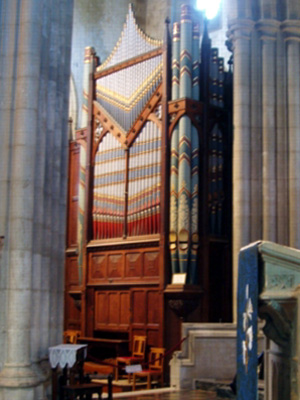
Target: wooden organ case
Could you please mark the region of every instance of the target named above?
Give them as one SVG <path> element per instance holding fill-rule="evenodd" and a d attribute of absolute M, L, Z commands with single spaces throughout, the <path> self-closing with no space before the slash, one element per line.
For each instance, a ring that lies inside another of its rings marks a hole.
<path fill-rule="evenodd" d="M 135 335 L 147 335 L 147 346 L 168 348 L 180 339 L 180 321 L 230 320 L 231 300 L 230 230 L 231 210 L 231 122 L 225 96 L 229 73 L 224 72 L 223 60 L 218 57 L 217 49 L 212 49 L 206 31 L 199 54 L 199 28 L 192 22 L 190 7 L 182 6 L 182 22 L 175 24 L 171 40 L 167 21 L 164 42 L 149 39 L 137 26 L 131 7 L 120 39 L 109 58 L 100 66 L 92 48 L 86 48 L 85 59 L 84 100 L 82 125 L 87 127 L 77 131 L 75 141 L 70 142 L 68 220 L 66 262 L 65 329 L 81 329 L 82 336 L 98 338 L 124 338 L 130 340 Z M 172 284 L 172 277 L 186 273 L 183 285 Z"/>

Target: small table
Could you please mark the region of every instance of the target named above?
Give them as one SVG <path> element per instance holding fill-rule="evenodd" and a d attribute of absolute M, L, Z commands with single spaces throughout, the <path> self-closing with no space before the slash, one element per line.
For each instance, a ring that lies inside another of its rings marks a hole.
<path fill-rule="evenodd" d="M 66 385 L 68 378 L 68 370 L 70 371 L 72 367 L 78 366 L 79 376 L 79 381 L 83 381 L 83 363 L 87 355 L 87 344 L 61 344 L 49 348 L 49 360 L 52 370 L 52 400 L 57 400 L 57 390 L 58 386 L 57 381 L 57 368 L 60 367 L 63 371 L 63 380 L 62 385 Z M 74 380 L 72 375 L 70 372 L 70 383 L 72 384 Z"/>
<path fill-rule="evenodd" d="M 129 340 L 125 339 L 113 339 L 103 338 L 85 337 L 81 336 L 76 340 L 80 343 L 84 343 L 88 344 L 89 350 L 89 351 L 93 349 L 98 347 L 107 348 L 109 347 L 114 349 L 117 357 L 126 354 L 126 349 L 128 352 L 128 348 Z"/>

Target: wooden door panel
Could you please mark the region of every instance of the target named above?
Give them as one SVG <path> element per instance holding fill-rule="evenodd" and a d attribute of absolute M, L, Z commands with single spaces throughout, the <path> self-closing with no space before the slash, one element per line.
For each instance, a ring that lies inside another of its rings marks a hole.
<path fill-rule="evenodd" d="M 108 323 L 108 299 L 107 292 L 96 292 L 95 297 L 95 328 L 97 329 L 101 329 L 101 327 L 105 327 Z"/>
<path fill-rule="evenodd" d="M 113 330 L 128 331 L 130 322 L 130 291 L 96 291 L 95 298 L 95 330 Z"/>
<path fill-rule="evenodd" d="M 109 292 L 108 295 L 108 324 L 112 327 L 117 327 L 119 324 L 120 306 L 120 302 L 119 293 L 115 292 Z"/>
<path fill-rule="evenodd" d="M 131 336 L 139 334 L 147 336 L 147 346 L 161 346 L 163 342 L 162 334 L 162 315 L 163 317 L 162 309 L 163 299 L 159 289 L 157 288 L 151 288 L 131 289 L 132 318 L 131 329 Z"/>
<path fill-rule="evenodd" d="M 146 296 L 146 291 L 142 289 L 143 290 L 141 290 L 135 289 L 137 290 L 132 290 L 132 323 L 135 324 L 143 325 L 147 323 L 147 314 L 146 309 L 147 311 Z"/>
<path fill-rule="evenodd" d="M 130 293 L 129 291 L 125 291 L 120 293 L 120 326 L 125 328 L 128 329 L 130 322 Z"/>
<path fill-rule="evenodd" d="M 161 347 L 160 339 L 159 334 L 159 329 L 147 329 L 147 342 L 149 347 Z"/>
<path fill-rule="evenodd" d="M 148 304 L 147 311 L 147 323 L 150 324 L 159 324 L 160 320 L 160 313 L 161 301 L 160 296 L 158 290 L 149 290 L 147 293 L 147 306 Z"/>

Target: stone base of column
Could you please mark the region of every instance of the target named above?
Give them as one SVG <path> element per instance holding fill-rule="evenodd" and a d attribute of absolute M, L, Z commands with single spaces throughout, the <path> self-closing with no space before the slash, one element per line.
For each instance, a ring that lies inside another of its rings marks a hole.
<path fill-rule="evenodd" d="M 47 400 L 45 393 L 44 387 L 42 385 L 38 386 L 29 388 L 0 388 L 0 400 Z"/>
<path fill-rule="evenodd" d="M 30 366 L 13 366 L 5 365 L 0 374 L 0 390 L 3 388 L 26 388 L 38 386 L 40 384 L 45 381 L 45 377 L 37 371 L 37 368 Z"/>

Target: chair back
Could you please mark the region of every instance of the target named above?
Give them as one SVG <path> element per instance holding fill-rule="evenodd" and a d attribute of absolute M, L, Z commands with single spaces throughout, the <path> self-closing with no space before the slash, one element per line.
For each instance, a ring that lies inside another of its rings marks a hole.
<path fill-rule="evenodd" d="M 132 350 L 132 356 L 134 357 L 138 357 L 145 358 L 146 342 L 146 336 L 135 336 L 133 337 Z"/>
<path fill-rule="evenodd" d="M 79 330 L 66 330 L 65 332 L 64 330 L 63 339 L 64 343 L 74 344 L 78 343 L 77 342 L 78 337 L 80 337 L 81 333 Z"/>
<path fill-rule="evenodd" d="M 151 370 L 163 372 L 164 357 L 165 349 L 163 348 L 156 348 L 152 347 L 150 350 L 149 357 L 149 361 L 148 359 L 149 365 L 149 369 Z"/>

